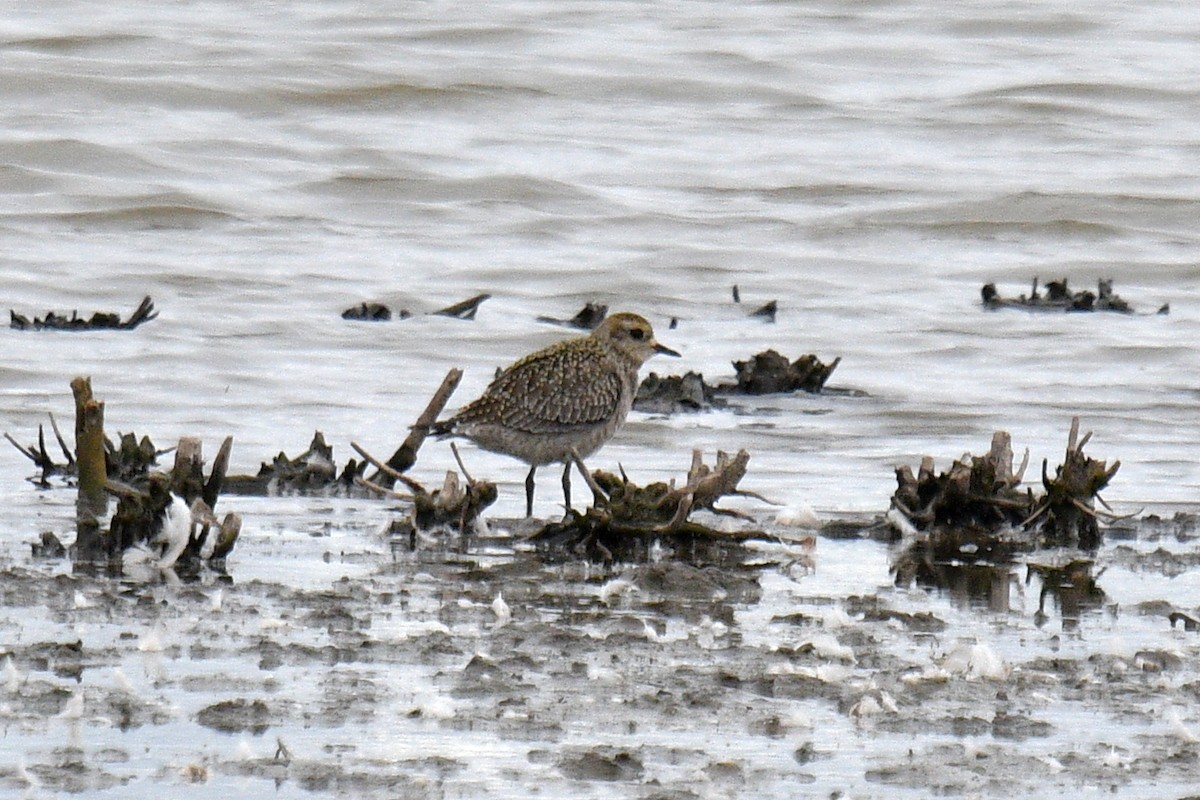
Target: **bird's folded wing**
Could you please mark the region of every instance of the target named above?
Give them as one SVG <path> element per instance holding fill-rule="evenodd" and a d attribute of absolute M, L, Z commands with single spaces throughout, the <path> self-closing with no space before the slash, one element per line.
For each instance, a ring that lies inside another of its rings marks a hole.
<path fill-rule="evenodd" d="M 622 384 L 619 374 L 607 363 L 591 363 L 587 358 L 580 364 L 569 358 L 562 364 L 550 364 L 545 361 L 521 362 L 499 376 L 486 393 L 496 399 L 499 421 L 508 427 L 533 433 L 566 432 L 580 427 L 602 424 L 616 413 L 621 400 Z"/>

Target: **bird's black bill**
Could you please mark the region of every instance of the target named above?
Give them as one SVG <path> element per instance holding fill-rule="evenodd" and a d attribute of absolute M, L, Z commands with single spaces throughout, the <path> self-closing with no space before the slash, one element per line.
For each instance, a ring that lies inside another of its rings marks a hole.
<path fill-rule="evenodd" d="M 657 354 L 667 355 L 677 357 L 681 357 L 680 353 L 670 348 L 656 342 L 654 349 Z"/>

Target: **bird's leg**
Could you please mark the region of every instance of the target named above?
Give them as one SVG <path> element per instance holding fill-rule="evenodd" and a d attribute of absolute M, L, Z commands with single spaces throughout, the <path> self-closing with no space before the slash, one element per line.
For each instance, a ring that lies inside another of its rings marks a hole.
<path fill-rule="evenodd" d="M 569 461 L 564 464 L 564 469 L 562 479 L 562 484 L 564 495 L 565 506 L 568 513 L 572 510 L 571 503 L 571 487 L 570 475 L 573 464 Z"/>
<path fill-rule="evenodd" d="M 532 517 L 533 501 L 535 485 L 535 479 L 536 465 L 531 467 L 526 479 L 525 484 L 527 504 L 527 518 Z"/>

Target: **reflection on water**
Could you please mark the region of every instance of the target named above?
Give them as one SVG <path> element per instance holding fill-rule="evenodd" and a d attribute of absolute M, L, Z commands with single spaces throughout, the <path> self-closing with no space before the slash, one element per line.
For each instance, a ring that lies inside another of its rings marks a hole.
<path fill-rule="evenodd" d="M 1064 630 L 1075 629 L 1086 614 L 1101 609 L 1109 599 L 1097 582 L 1104 569 L 1094 576 L 1095 562 L 1088 559 L 1075 559 L 1063 565 L 1027 563 L 1026 586 L 1036 581 L 1040 581 L 1039 601 L 1035 621 L 1040 627 L 1051 617 L 1046 608 L 1047 598 L 1057 607 L 1058 614 L 1062 619 Z"/>
<path fill-rule="evenodd" d="M 1023 612 L 1025 598 L 1037 592 L 1038 604 L 1034 619 L 1039 628 L 1055 614 L 1061 618 L 1064 630 L 1075 629 L 1085 615 L 1102 607 L 1108 599 L 1097 580 L 1104 570 L 1094 575 L 1095 561 L 1089 558 L 1071 557 L 1063 563 L 1052 557 L 1038 561 L 1036 556 L 1018 557 L 1016 543 L 1001 536 L 981 536 L 977 530 L 945 530 L 919 540 L 896 545 L 891 555 L 891 571 L 896 587 L 918 586 L 944 593 L 959 609 L 985 609 L 991 613 Z M 1026 572 L 1022 583 L 1019 567 L 1023 564 Z"/>

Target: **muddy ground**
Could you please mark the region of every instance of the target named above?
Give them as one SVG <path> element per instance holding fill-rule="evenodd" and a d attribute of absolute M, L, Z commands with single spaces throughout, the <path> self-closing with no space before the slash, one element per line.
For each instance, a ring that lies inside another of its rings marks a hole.
<path fill-rule="evenodd" d="M 1197 531 L 1191 522 L 1147 520 L 1112 534 L 1099 553 L 1096 582 L 1084 595 L 1044 583 L 1027 563 L 986 567 L 945 564 L 943 585 L 896 585 L 889 566 L 898 549 L 862 535 L 870 520 L 846 520 L 819 533 L 814 553 L 777 539 L 701 552 L 651 552 L 643 563 L 604 566 L 538 552 L 520 541 L 520 524 L 494 523 L 487 537 L 422 537 L 415 548 L 385 532 L 393 511 L 369 500 L 239 499 L 249 524 L 225 574 L 206 572 L 189 582 L 154 572 L 123 578 L 81 572 L 66 558 L 33 558 L 27 543 L 10 543 L 1 582 L 0 790 L 31 796 L 78 794 L 127 797 L 338 796 L 393 798 L 524 797 L 930 797 L 1193 796 L 1200 767 L 1200 634 L 1168 619 L 1175 610 L 1196 616 Z M 767 530 L 787 540 L 808 532 L 763 520 Z"/>

